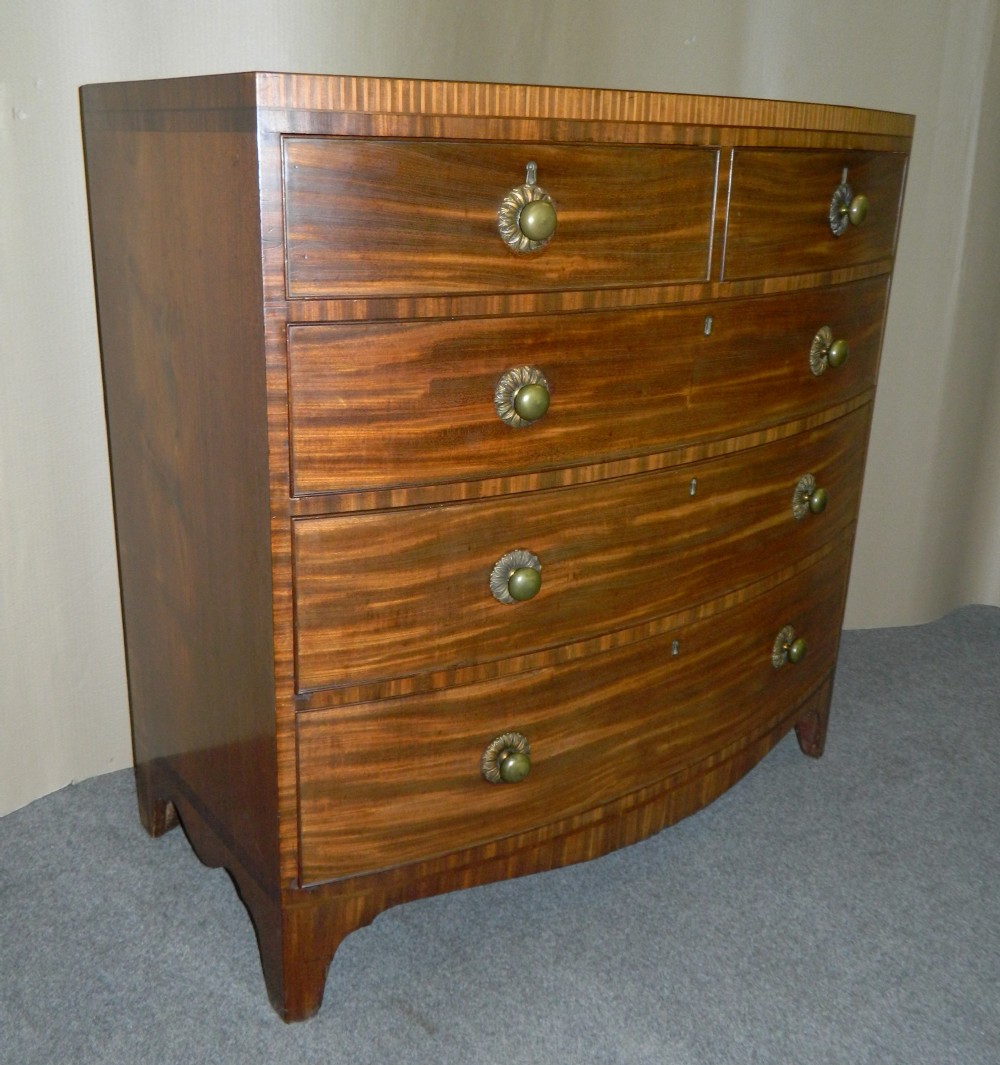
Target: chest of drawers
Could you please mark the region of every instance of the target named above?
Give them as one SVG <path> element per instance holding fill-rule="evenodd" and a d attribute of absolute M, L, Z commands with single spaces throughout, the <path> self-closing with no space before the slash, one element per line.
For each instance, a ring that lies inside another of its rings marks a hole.
<path fill-rule="evenodd" d="M 328 965 L 340 940 L 390 904 L 587 859 L 650 835 L 713 800 L 794 727 L 808 755 L 823 746 L 913 120 L 907 116 L 827 106 L 626 92 L 267 74 L 85 87 L 81 95 L 140 816 L 153 836 L 181 821 L 202 860 L 229 869 L 256 925 L 269 997 L 285 1020 L 303 1019 L 319 1008 Z"/>

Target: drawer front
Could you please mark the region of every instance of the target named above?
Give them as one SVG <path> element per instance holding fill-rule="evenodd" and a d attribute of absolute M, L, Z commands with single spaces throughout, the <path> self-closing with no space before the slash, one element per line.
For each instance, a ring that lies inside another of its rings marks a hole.
<path fill-rule="evenodd" d="M 500 834 L 515 834 L 581 812 L 686 769 L 697 776 L 700 763 L 753 737 L 800 703 L 831 673 L 838 644 L 850 544 L 845 543 L 810 571 L 740 608 L 636 645 L 492 684 L 486 683 L 425 695 L 298 715 L 301 878 L 307 883 L 398 865 L 486 842 Z M 531 771 L 519 784 L 490 784 L 481 775 L 480 758 L 491 739 L 510 730 L 524 734 L 530 745 Z M 809 646 L 802 661 L 775 669 L 771 659 L 775 637 L 788 624 Z"/>
<path fill-rule="evenodd" d="M 713 148 L 518 144 L 345 138 L 289 137 L 283 141 L 287 284 L 289 297 L 383 297 L 596 287 L 701 280 L 708 277 L 718 154 Z M 556 233 L 541 249 L 524 253 L 512 252 L 498 232 L 498 213 L 508 193 L 525 183 L 527 162 L 537 163 L 537 185 L 555 201 Z"/>
<path fill-rule="evenodd" d="M 878 278 L 857 284 L 763 298 L 609 313 L 588 313 L 521 318 L 294 326 L 289 329 L 291 462 L 294 491 L 300 494 L 456 481 L 602 461 L 737 435 L 821 410 L 874 387 L 888 281 Z M 505 372 L 527 365 L 541 372 L 551 394 L 548 412 L 527 426 L 513 427 L 499 417 L 494 397 Z M 816 376 L 810 368 L 810 349 L 817 331 L 825 324 L 852 349 L 844 365 Z"/>
<path fill-rule="evenodd" d="M 805 436 L 792 437 L 720 459 L 654 473 L 483 501 L 296 520 L 294 536 L 296 655 L 299 690 L 364 683 L 509 658 L 635 625 L 713 598 L 791 564 L 836 535 L 845 535 L 857 508 L 869 414 L 868 405 Z M 489 583 L 495 562 L 514 550 L 527 550 L 541 563 L 541 588 L 532 599 L 511 603 L 497 601 Z M 793 498 L 799 479 L 809 473 L 829 495 L 824 512 L 794 517 Z"/>
<path fill-rule="evenodd" d="M 899 154 L 851 151 L 736 150 L 734 157 L 723 276 L 726 281 L 842 268 L 893 258 L 907 157 Z M 833 234 L 829 220 L 830 203 L 846 169 L 852 194 L 868 198 L 868 214 L 860 225 L 849 224 L 840 237 Z"/>

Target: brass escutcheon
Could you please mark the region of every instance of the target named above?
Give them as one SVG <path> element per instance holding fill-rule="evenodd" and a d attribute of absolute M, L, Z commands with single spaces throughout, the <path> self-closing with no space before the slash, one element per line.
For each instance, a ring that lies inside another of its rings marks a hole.
<path fill-rule="evenodd" d="M 867 216 L 868 208 L 868 198 L 861 194 L 855 195 L 848 181 L 848 171 L 846 167 L 843 171 L 841 182 L 834 191 L 830 204 L 828 215 L 831 231 L 835 237 L 842 236 L 851 225 L 861 225 Z"/>
<path fill-rule="evenodd" d="M 789 663 L 796 664 L 801 661 L 805 656 L 807 648 L 805 640 L 796 636 L 793 626 L 785 626 L 778 634 L 773 644 L 771 659 L 773 667 L 777 670 Z"/>
<path fill-rule="evenodd" d="M 493 739 L 486 748 L 481 758 L 481 773 L 488 782 L 495 784 L 520 782 L 527 775 L 531 768 L 530 757 L 530 746 L 526 737 L 519 732 L 507 732 Z"/>
<path fill-rule="evenodd" d="M 526 176 L 525 183 L 512 189 L 504 198 L 498 213 L 498 229 L 501 237 L 511 250 L 517 253 L 531 253 L 544 248 L 552 238 L 556 227 L 556 214 L 555 203 L 546 191 L 537 185 L 537 164 L 530 161 L 526 166 Z"/>
<path fill-rule="evenodd" d="M 515 549 L 503 555 L 495 564 L 491 572 L 489 582 L 491 593 L 499 602 L 510 605 L 532 598 L 539 590 L 541 583 L 541 563 L 537 556 L 525 549 Z"/>
<path fill-rule="evenodd" d="M 506 371 L 497 382 L 494 393 L 494 404 L 498 417 L 506 424 L 514 428 L 523 428 L 532 425 L 542 417 L 546 411 L 551 390 L 549 383 L 541 371 L 532 366 L 519 366 Z"/>

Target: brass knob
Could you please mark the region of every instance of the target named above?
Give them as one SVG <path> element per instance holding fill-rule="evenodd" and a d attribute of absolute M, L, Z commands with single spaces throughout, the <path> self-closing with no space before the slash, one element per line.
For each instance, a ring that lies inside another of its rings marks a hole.
<path fill-rule="evenodd" d="M 796 520 L 802 520 L 808 513 L 820 514 L 825 510 L 828 503 L 828 494 L 825 489 L 817 486 L 815 478 L 812 474 L 807 474 L 799 479 L 793 492 L 792 511 Z"/>
<path fill-rule="evenodd" d="M 537 594 L 541 586 L 541 576 L 539 570 L 529 566 L 524 566 L 513 571 L 507 581 L 507 588 L 510 595 L 516 601 L 527 601 Z"/>
<path fill-rule="evenodd" d="M 517 732 L 508 732 L 497 737 L 488 744 L 481 758 L 481 771 L 484 778 L 491 783 L 518 783 L 526 777 L 531 770 L 530 746 L 526 737 Z"/>
<path fill-rule="evenodd" d="M 499 762 L 499 771 L 502 781 L 506 783 L 517 783 L 527 776 L 531 767 L 530 756 L 523 751 L 506 752 Z"/>
<path fill-rule="evenodd" d="M 516 391 L 513 398 L 513 405 L 515 410 L 524 421 L 531 422 L 535 421 L 546 413 L 550 400 L 549 391 L 543 383 L 539 382 L 523 386 Z"/>
<path fill-rule="evenodd" d="M 550 195 L 537 184 L 537 163 L 529 162 L 526 166 L 525 183 L 511 190 L 503 199 L 498 214 L 498 229 L 501 237 L 511 250 L 520 253 L 535 252 L 546 246 L 554 234 L 557 223 L 556 207 Z"/>
<path fill-rule="evenodd" d="M 787 663 L 797 664 L 803 660 L 807 651 L 807 645 L 804 639 L 796 636 L 795 630 L 790 626 L 785 626 L 779 633 L 775 640 L 772 651 L 772 664 L 775 669 L 780 669 Z"/>
<path fill-rule="evenodd" d="M 817 488 L 808 495 L 808 507 L 811 513 L 816 514 L 822 513 L 826 508 L 828 501 L 828 494 L 826 490 L 822 488 Z"/>
<path fill-rule="evenodd" d="M 828 365 L 834 368 L 841 366 L 846 360 L 849 354 L 849 345 L 844 339 L 836 339 L 830 345 L 826 353 L 826 357 Z"/>
<path fill-rule="evenodd" d="M 517 549 L 503 555 L 494 565 L 489 580 L 491 593 L 499 602 L 509 605 L 529 600 L 539 592 L 541 585 L 541 564 L 537 556 L 523 549 Z"/>
<path fill-rule="evenodd" d="M 867 197 L 862 194 L 855 195 L 847 179 L 848 172 L 846 167 L 843 172 L 841 182 L 835 190 L 829 208 L 828 218 L 832 234 L 839 237 L 852 225 L 859 226 L 866 220 L 869 205 Z"/>
<path fill-rule="evenodd" d="M 842 366 L 849 356 L 850 350 L 848 342 L 843 339 L 835 339 L 832 329 L 824 324 L 817 332 L 811 344 L 809 356 L 810 370 L 814 376 L 819 376 L 829 367 L 836 368 Z"/>
<path fill-rule="evenodd" d="M 846 212 L 850 223 L 853 225 L 859 225 L 863 223 L 867 216 L 869 204 L 867 197 L 862 194 L 858 194 L 852 198 Z"/>
<path fill-rule="evenodd" d="M 531 241 L 542 243 L 548 240 L 555 232 L 556 224 L 556 212 L 551 200 L 533 200 L 522 208 L 518 215 L 518 225 L 522 233 Z"/>
<path fill-rule="evenodd" d="M 534 367 L 522 366 L 510 369 L 503 374 L 495 387 L 494 396 L 494 405 L 498 416 L 508 425 L 515 428 L 524 428 L 539 420 L 546 412 L 550 404 L 550 385 L 542 372 Z"/>

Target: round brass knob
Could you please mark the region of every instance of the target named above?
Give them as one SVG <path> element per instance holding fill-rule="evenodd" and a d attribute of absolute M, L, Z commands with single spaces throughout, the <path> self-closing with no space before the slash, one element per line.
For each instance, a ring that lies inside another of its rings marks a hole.
<path fill-rule="evenodd" d="M 499 772 L 503 783 L 516 783 L 524 779 L 530 771 L 531 765 L 529 754 L 518 752 L 507 752 L 501 759 L 499 765 Z"/>
<path fill-rule="evenodd" d="M 831 367 L 836 368 L 842 365 L 846 360 L 849 354 L 849 345 L 844 339 L 837 339 L 832 342 L 827 350 L 826 355 L 827 362 Z"/>
<path fill-rule="evenodd" d="M 551 396 L 550 385 L 542 372 L 535 367 L 523 366 L 510 369 L 503 374 L 495 387 L 494 404 L 498 417 L 512 428 L 524 428 L 539 420 L 549 408 Z"/>
<path fill-rule="evenodd" d="M 518 216 L 518 225 L 521 231 L 528 240 L 541 244 L 551 238 L 556 229 L 556 214 L 554 206 L 550 200 L 533 200 L 522 208 Z"/>
<path fill-rule="evenodd" d="M 790 626 L 785 626 L 779 633 L 775 640 L 772 651 L 772 664 L 775 669 L 780 669 L 787 663 L 797 664 L 803 660 L 807 652 L 807 645 L 804 639 L 796 636 L 795 630 Z"/>
<path fill-rule="evenodd" d="M 811 513 L 816 514 L 822 513 L 826 508 L 828 501 L 828 494 L 826 490 L 822 488 L 817 488 L 808 495 L 808 508 Z"/>
<path fill-rule="evenodd" d="M 550 396 L 546 385 L 540 381 L 525 385 L 515 391 L 513 398 L 513 407 L 517 414 L 526 422 L 532 422 L 537 420 L 545 414 L 549 406 Z"/>
<path fill-rule="evenodd" d="M 481 773 L 488 782 L 496 784 L 506 783 L 511 784 L 521 782 L 531 770 L 530 746 L 526 737 L 519 732 L 508 732 L 494 738 L 487 746 L 481 758 Z"/>
<path fill-rule="evenodd" d="M 491 593 L 499 602 L 509 605 L 529 600 L 539 592 L 541 585 L 541 564 L 537 556 L 524 549 L 515 549 L 502 556 L 495 564 L 491 572 L 489 581 Z"/>
<path fill-rule="evenodd" d="M 820 514 L 825 510 L 828 503 L 828 494 L 826 489 L 817 486 L 815 478 L 812 474 L 806 474 L 798 481 L 793 492 L 792 507 L 793 516 L 799 521 L 809 513 Z"/>
<path fill-rule="evenodd" d="M 534 597 L 541 588 L 541 575 L 538 570 L 529 566 L 516 569 L 507 580 L 507 589 L 510 596 L 518 602 L 526 601 Z"/>
<path fill-rule="evenodd" d="M 537 251 L 546 246 L 554 234 L 557 223 L 556 207 L 550 195 L 537 184 L 537 165 L 533 161 L 526 164 L 525 183 L 514 188 L 504 197 L 498 212 L 498 230 L 501 237 L 511 250 L 518 253 L 528 253 Z"/>
<path fill-rule="evenodd" d="M 867 216 L 869 204 L 867 197 L 862 194 L 855 195 L 847 179 L 847 173 L 845 169 L 841 182 L 834 191 L 829 208 L 828 219 L 832 234 L 838 237 L 847 231 L 850 225 L 858 226 L 864 222 Z"/>
<path fill-rule="evenodd" d="M 814 376 L 819 376 L 829 367 L 838 368 L 846 362 L 850 353 L 849 343 L 843 339 L 835 339 L 832 329 L 824 324 L 817 332 L 811 344 L 809 356 L 810 370 Z"/>
<path fill-rule="evenodd" d="M 863 223 L 867 216 L 869 204 L 866 196 L 859 194 L 852 198 L 847 209 L 847 214 L 849 221 L 852 225 L 859 225 Z"/>

